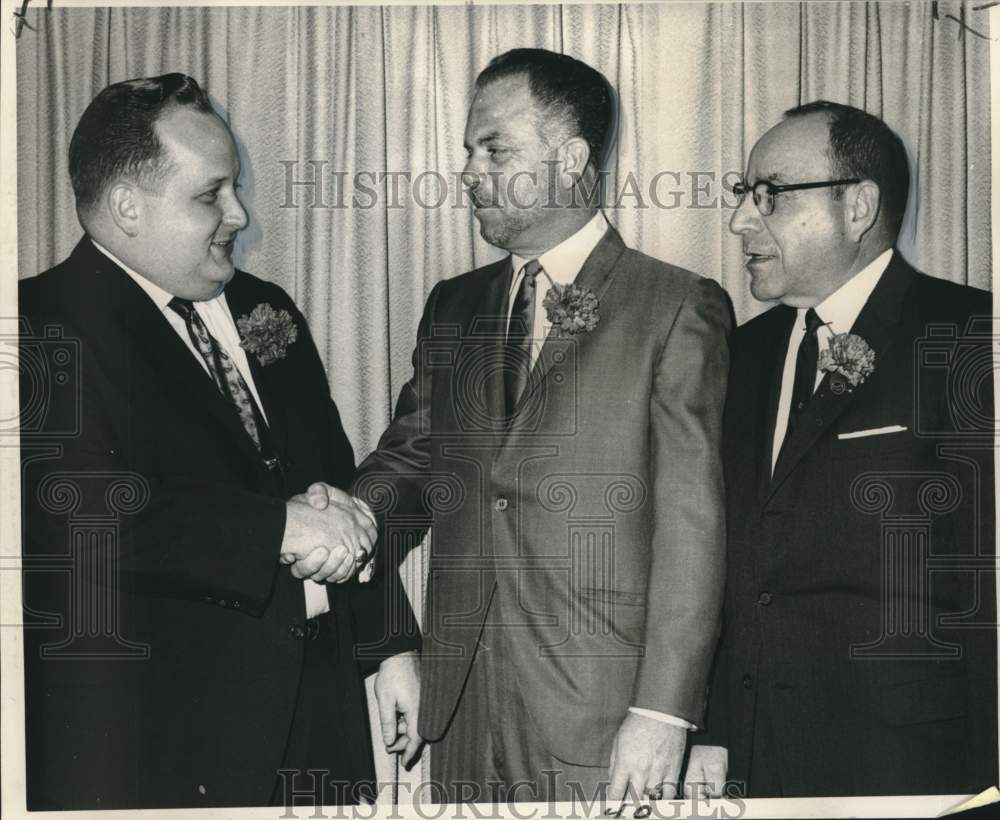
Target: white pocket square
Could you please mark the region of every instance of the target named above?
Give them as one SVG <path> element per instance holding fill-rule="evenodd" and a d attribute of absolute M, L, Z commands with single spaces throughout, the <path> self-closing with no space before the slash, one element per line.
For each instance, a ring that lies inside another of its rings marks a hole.
<path fill-rule="evenodd" d="M 838 440 L 844 440 L 875 436 L 884 435 L 906 431 L 908 427 L 897 425 L 891 425 L 883 427 L 868 429 L 838 434 Z"/>

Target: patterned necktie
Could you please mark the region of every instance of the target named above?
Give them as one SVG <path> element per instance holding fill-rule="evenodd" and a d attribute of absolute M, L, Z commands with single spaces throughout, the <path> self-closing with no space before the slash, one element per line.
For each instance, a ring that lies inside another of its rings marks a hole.
<path fill-rule="evenodd" d="M 786 436 L 786 440 L 795 428 L 799 416 L 813 395 L 818 364 L 818 341 L 817 334 L 818 328 L 824 324 L 813 308 L 809 308 L 805 314 L 806 330 L 798 350 Z"/>
<path fill-rule="evenodd" d="M 247 385 L 239 371 L 228 355 L 210 333 L 190 300 L 174 297 L 168 304 L 185 322 L 191 342 L 207 364 L 209 372 L 222 394 L 230 399 L 239 416 L 244 428 L 259 451 L 261 448 L 260 428 L 263 424 L 263 420 L 257 416 L 259 412 Z"/>
<path fill-rule="evenodd" d="M 523 277 L 511 310 L 506 341 L 504 377 L 507 416 L 511 416 L 527 383 L 531 365 L 531 338 L 534 322 L 536 295 L 536 280 L 543 267 L 536 259 L 528 261 L 523 269 Z"/>

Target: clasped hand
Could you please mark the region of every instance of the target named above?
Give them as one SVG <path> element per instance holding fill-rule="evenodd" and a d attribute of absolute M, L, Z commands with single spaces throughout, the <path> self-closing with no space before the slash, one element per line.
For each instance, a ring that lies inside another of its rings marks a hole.
<path fill-rule="evenodd" d="M 281 562 L 289 566 L 293 577 L 320 582 L 341 583 L 353 577 L 368 559 L 377 538 L 377 532 L 374 518 L 366 505 L 343 491 L 319 481 L 311 485 L 305 493 L 296 496 L 286 503 L 287 514 L 285 531 L 281 548 Z"/>

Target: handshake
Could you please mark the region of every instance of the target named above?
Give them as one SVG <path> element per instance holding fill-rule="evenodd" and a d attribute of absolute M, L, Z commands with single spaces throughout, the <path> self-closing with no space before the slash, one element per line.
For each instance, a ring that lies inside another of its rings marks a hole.
<path fill-rule="evenodd" d="M 377 536 L 375 518 L 365 503 L 330 485 L 319 482 L 311 485 L 306 492 L 296 496 L 286 503 L 287 514 L 280 559 L 283 564 L 290 565 L 293 576 L 300 579 L 310 579 L 318 583 L 343 583 L 361 572 L 359 580 L 366 581 L 370 578 L 372 565 L 369 561 Z"/>

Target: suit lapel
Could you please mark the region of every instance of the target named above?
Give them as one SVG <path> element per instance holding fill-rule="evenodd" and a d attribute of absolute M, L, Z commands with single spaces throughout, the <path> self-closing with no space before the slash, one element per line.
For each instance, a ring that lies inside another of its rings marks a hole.
<path fill-rule="evenodd" d="M 758 468 L 758 492 L 762 503 L 766 497 L 771 483 L 773 446 L 784 366 L 789 339 L 795 325 L 796 309 L 778 305 L 774 310 L 774 326 L 772 332 L 767 333 L 762 348 L 760 376 L 757 387 L 761 392 L 757 399 L 759 409 L 754 434 L 756 442 L 756 456 Z"/>
<path fill-rule="evenodd" d="M 478 305 L 474 312 L 475 324 L 470 330 L 470 335 L 484 337 L 482 353 L 484 362 L 500 365 L 486 368 L 485 395 L 488 417 L 495 424 L 494 431 L 501 432 L 505 429 L 506 407 L 503 367 L 506 355 L 505 347 L 510 289 L 514 275 L 510 256 L 497 263 L 497 271 L 488 277 L 486 287 L 482 290 Z"/>
<path fill-rule="evenodd" d="M 600 302 L 614 278 L 617 263 L 626 247 L 619 233 L 609 224 L 607 230 L 586 260 L 574 282 L 579 288 L 592 290 Z M 533 393 L 540 388 L 553 364 L 563 355 L 578 356 L 590 333 L 584 333 L 571 337 L 575 343 L 567 346 L 552 343 L 564 338 L 554 326 L 549 331 L 531 371 L 527 383 L 515 409 L 515 416 L 526 404 Z M 600 321 L 607 322 L 610 318 L 602 314 Z"/>
<path fill-rule="evenodd" d="M 813 398 L 802 412 L 802 417 L 788 438 L 777 462 L 768 495 L 769 499 L 786 479 L 809 449 L 858 397 L 871 388 L 867 381 L 853 390 L 837 393 L 831 390 L 829 373 L 823 379 Z M 898 323 L 903 300 L 912 281 L 914 271 L 900 256 L 898 251 L 894 251 L 892 260 L 858 317 L 850 332 L 863 338 L 875 353 L 875 371 L 892 343 L 895 327 Z"/>
<path fill-rule="evenodd" d="M 140 363 L 144 379 L 176 384 L 180 395 L 187 396 L 194 414 L 202 413 L 219 424 L 234 442 L 249 455 L 259 459 L 259 454 L 230 402 L 222 394 L 156 305 L 129 275 L 100 251 L 85 237 L 74 251 L 74 265 L 90 277 L 90 282 L 103 291 L 101 302 L 108 311 L 107 318 L 109 326 L 118 326 L 125 344 L 133 347 L 128 353 L 128 360 L 135 361 L 135 353 L 143 353 L 152 364 Z"/>

